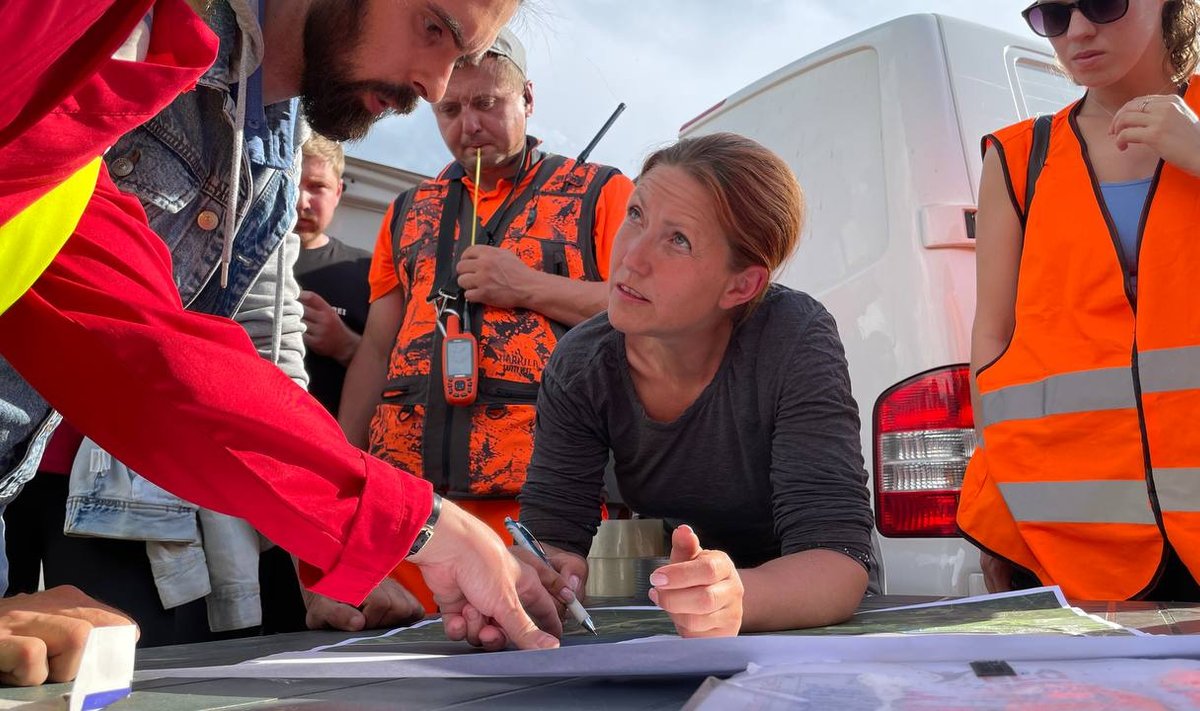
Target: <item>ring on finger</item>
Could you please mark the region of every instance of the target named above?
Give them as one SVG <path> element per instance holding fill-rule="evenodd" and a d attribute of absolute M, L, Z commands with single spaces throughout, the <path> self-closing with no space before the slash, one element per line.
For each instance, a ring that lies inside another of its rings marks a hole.
<path fill-rule="evenodd" d="M 1151 99 L 1147 98 L 1144 99 L 1140 109 L 1141 112 L 1146 112 L 1148 106 L 1151 102 Z"/>

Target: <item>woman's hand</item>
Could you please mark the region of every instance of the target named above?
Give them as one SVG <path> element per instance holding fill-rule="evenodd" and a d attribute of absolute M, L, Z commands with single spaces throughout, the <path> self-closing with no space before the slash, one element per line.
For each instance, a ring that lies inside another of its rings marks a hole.
<path fill-rule="evenodd" d="M 513 546 L 510 550 L 519 560 L 533 568 L 537 573 L 542 584 L 554 599 L 558 608 L 560 619 L 566 619 L 566 605 L 578 598 L 582 602 L 585 597 L 585 588 L 588 575 L 588 565 L 585 557 L 548 545 L 542 545 L 552 565 L 548 566 L 534 554 L 518 546 Z"/>
<path fill-rule="evenodd" d="M 668 613 L 682 637 L 736 636 L 742 627 L 744 586 L 731 558 L 722 551 L 703 550 L 694 531 L 689 526 L 679 526 L 672 535 L 671 563 L 656 570 L 650 577 L 650 583 L 654 586 L 649 592 L 650 599 Z"/>
<path fill-rule="evenodd" d="M 1195 176 L 1200 176 L 1200 120 L 1179 95 L 1150 95 L 1135 98 L 1120 108 L 1113 117 L 1109 133 L 1116 138 L 1118 148 L 1123 151 L 1131 145 L 1143 145 L 1152 150 L 1167 162 Z"/>

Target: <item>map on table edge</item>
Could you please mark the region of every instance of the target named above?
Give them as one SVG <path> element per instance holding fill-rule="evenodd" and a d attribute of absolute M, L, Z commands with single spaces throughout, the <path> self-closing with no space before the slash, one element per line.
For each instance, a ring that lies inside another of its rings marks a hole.
<path fill-rule="evenodd" d="M 1046 634 L 1080 636 L 1130 635 L 1134 632 L 1066 605 L 1056 588 L 1041 588 L 1013 594 L 990 595 L 916 606 L 861 612 L 844 623 L 832 626 L 770 633 L 775 635 L 826 636 L 961 634 L 1001 635 L 1010 634 Z M 628 641 L 677 633 L 668 615 L 662 609 L 642 607 L 589 608 L 599 633 L 595 637 L 568 620 L 562 641 L 564 646 Z M 460 643 L 446 641 L 441 624 L 433 619 L 373 637 L 357 638 L 319 649 L 325 652 L 407 652 L 411 643 L 420 643 L 422 650 L 431 651 L 430 644 L 445 643 L 438 651 L 449 654 L 474 652 Z"/>

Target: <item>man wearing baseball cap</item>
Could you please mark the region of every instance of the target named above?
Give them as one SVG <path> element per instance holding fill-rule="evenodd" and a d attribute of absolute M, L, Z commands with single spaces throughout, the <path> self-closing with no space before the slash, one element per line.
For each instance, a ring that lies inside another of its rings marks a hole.
<path fill-rule="evenodd" d="M 504 29 L 479 64 L 456 67 L 443 98 L 432 105 L 441 135 L 455 160 L 436 177 L 399 196 L 384 217 L 371 264 L 371 305 L 363 340 L 346 376 L 339 419 L 350 440 L 382 459 L 426 478 L 437 490 L 502 533 L 504 516 L 517 516 L 516 501 L 532 451 L 535 401 L 543 370 L 559 337 L 569 328 L 606 308 L 609 250 L 634 186 L 613 167 L 575 161 L 543 151 L 526 129 L 534 108 L 533 83 L 527 78 L 525 49 L 512 33 Z M 443 361 L 444 343 L 455 338 L 456 324 L 475 341 L 466 377 Z M 394 576 L 431 606 L 416 571 L 402 564 Z M 461 387 L 475 393 L 472 403 L 454 394 Z"/>

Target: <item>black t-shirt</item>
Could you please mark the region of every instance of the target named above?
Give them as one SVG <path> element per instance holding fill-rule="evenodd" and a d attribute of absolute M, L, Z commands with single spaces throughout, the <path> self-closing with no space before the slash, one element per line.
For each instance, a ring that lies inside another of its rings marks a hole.
<path fill-rule="evenodd" d="M 638 514 L 691 525 L 706 548 L 724 550 L 739 567 L 752 567 L 783 555 L 819 547 L 843 552 L 870 569 L 872 518 L 861 450 L 857 405 L 852 398 L 846 358 L 832 316 L 810 295 L 773 285 L 758 308 L 734 331 L 717 375 L 691 406 L 674 422 L 656 422 L 645 414 L 629 374 L 624 338 L 603 313 L 572 329 L 557 346 L 544 373 L 538 400 L 534 452 L 520 500 L 520 519 L 542 541 L 585 556 L 599 522 L 601 489 L 610 451 L 621 496 Z"/>
<path fill-rule="evenodd" d="M 336 309 L 348 327 L 360 334 L 364 331 L 369 305 L 370 289 L 368 279 L 371 256 L 369 252 L 349 246 L 331 237 L 326 245 L 313 249 L 302 249 L 295 267 L 295 275 L 302 289 L 317 293 Z M 305 357 L 305 365 L 310 378 L 309 392 L 331 412 L 336 415 L 340 400 L 346 369 L 334 359 L 310 352 Z"/>

